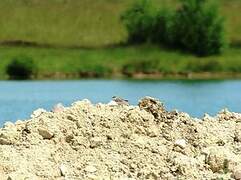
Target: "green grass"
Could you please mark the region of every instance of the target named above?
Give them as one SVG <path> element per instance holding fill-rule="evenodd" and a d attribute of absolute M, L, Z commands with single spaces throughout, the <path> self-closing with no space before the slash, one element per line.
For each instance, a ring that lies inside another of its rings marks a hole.
<path fill-rule="evenodd" d="M 14 42 L 18 41 L 33 42 L 44 47 L 28 47 L 0 46 L 0 79 L 7 79 L 6 70 L 7 65 L 16 57 L 21 56 L 28 56 L 33 59 L 38 68 L 38 78 L 75 78 L 92 76 L 97 77 L 123 77 L 123 70 L 126 66 L 130 75 L 141 73 L 155 74 L 159 77 L 160 74 L 180 74 L 209 72 L 218 73 L 235 72 L 241 75 L 241 20 L 241 0 L 220 0 L 221 10 L 227 21 L 226 25 L 230 42 L 235 45 L 225 51 L 224 55 L 200 58 L 190 55 L 153 46 L 144 45 L 140 46 L 124 47 L 113 46 L 126 41 L 127 37 L 127 33 L 123 25 L 120 21 L 120 15 L 134 0 L 27 0 L 0 0 L 0 42 Z M 153 0 L 157 6 L 161 6 L 165 5 L 175 9 L 178 0 Z M 151 67 L 146 66 L 150 61 Z"/>
<path fill-rule="evenodd" d="M 0 3 L 0 41 L 22 40 L 40 43 L 41 44 L 49 44 L 57 46 L 99 46 L 118 43 L 125 37 L 124 29 L 119 21 L 119 13 L 124 10 L 128 1 L 102 0 L 91 1 L 87 0 L 31 0 L 27 1 L 23 0 L 1 0 Z"/>
<path fill-rule="evenodd" d="M 23 56 L 31 57 L 37 66 L 38 78 L 73 78 L 85 77 L 83 70 L 89 71 L 93 73 L 97 73 L 96 77 L 112 77 L 114 78 L 123 77 L 123 67 L 127 65 L 134 66 L 134 71 L 132 70 L 132 75 L 140 73 L 144 74 L 153 73 L 157 73 L 158 78 L 160 74 L 172 74 L 195 73 L 207 72 L 222 73 L 232 72 L 241 73 L 241 53 L 240 49 L 235 49 L 235 48 L 227 50 L 222 56 L 215 56 L 203 58 L 199 58 L 192 55 L 172 51 L 164 50 L 154 46 L 143 45 L 143 46 L 122 47 L 110 48 L 88 49 L 77 49 L 55 48 L 13 47 L 0 47 L 0 57 L 1 61 L 0 66 L 0 75 L 1 79 L 7 79 L 6 68 L 12 59 L 19 56 Z M 144 66 L 136 70 L 136 65 L 145 62 L 155 65 L 148 67 Z"/>
<path fill-rule="evenodd" d="M 20 40 L 34 42 L 41 44 L 48 44 L 56 46 L 62 46 L 67 47 L 72 46 L 89 47 L 93 47 L 117 44 L 126 40 L 127 34 L 124 27 L 119 18 L 121 13 L 135 0 L 63 0 L 0 0 L 0 41 L 11 41 Z M 241 19 L 241 0 L 219 0 L 221 6 L 222 14 L 227 18 L 227 28 L 231 41 L 236 43 L 236 44 L 241 42 Z M 159 6 L 168 5 L 172 7 L 175 7 L 177 0 L 153 0 L 156 5 Z"/>

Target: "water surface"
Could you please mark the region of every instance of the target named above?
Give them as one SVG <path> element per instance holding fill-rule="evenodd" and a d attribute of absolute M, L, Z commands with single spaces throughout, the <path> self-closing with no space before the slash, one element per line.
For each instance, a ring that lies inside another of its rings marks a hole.
<path fill-rule="evenodd" d="M 67 106 L 69 106 L 72 102 L 86 98 L 90 99 L 94 103 L 101 102 L 105 103 L 110 101 L 111 97 L 115 95 L 123 97 L 129 100 L 132 104 L 137 104 L 138 100 L 139 99 L 144 96 L 152 96 L 161 99 L 165 104 L 168 109 L 176 109 L 190 113 L 192 116 L 201 117 L 205 112 L 213 115 L 224 108 L 228 108 L 232 111 L 241 112 L 241 80 L 211 81 L 141 81 L 109 80 L 81 80 L 77 81 L 0 81 L 0 126 L 5 121 L 15 121 L 18 119 L 25 119 L 29 117 L 32 111 L 38 108 L 43 108 L 50 110 L 53 105 L 60 102 Z"/>

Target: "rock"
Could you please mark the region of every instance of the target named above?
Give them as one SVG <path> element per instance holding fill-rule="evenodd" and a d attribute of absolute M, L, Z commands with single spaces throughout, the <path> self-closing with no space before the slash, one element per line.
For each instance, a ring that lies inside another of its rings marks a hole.
<path fill-rule="evenodd" d="M 240 142 L 241 142 L 241 123 L 240 123 L 236 125 L 235 132 L 235 141 Z"/>
<path fill-rule="evenodd" d="M 70 115 L 69 116 L 68 114 L 67 119 L 71 121 L 75 121 L 76 120 L 74 116 Z"/>
<path fill-rule="evenodd" d="M 89 165 L 85 167 L 85 171 L 88 173 L 93 173 L 97 171 L 97 168 L 91 165 Z"/>
<path fill-rule="evenodd" d="M 91 148 L 95 148 L 101 145 L 102 143 L 102 138 L 100 137 L 94 137 L 90 139 L 90 146 Z"/>
<path fill-rule="evenodd" d="M 207 164 L 209 164 L 210 168 L 214 173 L 221 172 L 227 172 L 229 169 L 230 160 L 229 156 L 230 156 L 228 151 L 226 149 L 222 148 L 211 148 L 209 151 L 209 153 L 206 160 Z"/>
<path fill-rule="evenodd" d="M 32 179 L 36 179 L 38 178 L 34 175 L 27 172 L 12 172 L 8 175 L 7 180 L 21 180 Z"/>
<path fill-rule="evenodd" d="M 94 174 L 89 174 L 87 175 L 88 179 L 89 180 L 101 180 L 100 179 L 98 176 Z M 101 179 L 102 180 L 104 180 L 104 178 Z"/>
<path fill-rule="evenodd" d="M 222 110 L 222 111 L 218 113 L 217 118 L 221 121 L 230 120 L 234 121 L 233 120 L 237 122 L 241 122 L 241 115 L 238 113 L 231 112 L 227 109 L 226 109 Z"/>
<path fill-rule="evenodd" d="M 79 101 L 72 103 L 73 108 L 74 107 L 83 108 L 84 107 L 88 107 L 92 106 L 91 101 L 87 99 L 83 99 L 82 101 Z"/>
<path fill-rule="evenodd" d="M 134 178 L 129 177 L 125 176 L 122 176 L 124 177 L 120 177 L 119 180 L 137 180 Z M 115 180 L 117 180 L 116 178 Z"/>
<path fill-rule="evenodd" d="M 184 149 L 186 146 L 186 140 L 184 139 L 179 139 L 175 141 L 175 145 L 180 147 Z"/>
<path fill-rule="evenodd" d="M 156 126 L 153 126 L 149 127 L 147 131 L 147 135 L 150 137 L 155 137 L 159 136 L 160 132 L 158 128 Z"/>
<path fill-rule="evenodd" d="M 9 128 L 2 130 L 4 131 L 0 131 L 0 145 L 6 145 L 15 144 L 17 142 L 18 138 L 18 133 L 16 129 L 17 128 L 14 128 L 10 127 L 12 128 L 7 127 Z"/>
<path fill-rule="evenodd" d="M 0 145 L 10 145 L 11 143 L 12 142 L 8 140 L 10 139 L 2 138 L 0 136 Z"/>
<path fill-rule="evenodd" d="M 171 161 L 173 161 L 173 167 L 172 167 L 175 172 L 177 171 L 178 172 L 183 175 L 188 175 L 190 179 L 197 179 L 195 178 L 193 177 L 197 176 L 197 174 L 199 170 L 197 169 L 198 165 L 198 163 L 197 159 L 190 157 L 189 157 L 185 155 L 177 154 L 179 155 L 175 157 L 175 155 Z"/>
<path fill-rule="evenodd" d="M 61 175 L 63 176 L 67 176 L 68 175 L 68 171 L 66 166 L 62 163 L 59 167 Z"/>
<path fill-rule="evenodd" d="M 74 138 L 73 134 L 68 134 L 70 135 L 66 135 L 65 140 L 67 143 L 70 143 Z"/>
<path fill-rule="evenodd" d="M 241 168 L 240 170 L 236 170 L 232 175 L 232 177 L 236 180 L 241 180 Z"/>
<path fill-rule="evenodd" d="M 214 120 L 214 118 L 209 115 L 210 114 L 205 113 L 203 119 L 203 121 Z"/>
<path fill-rule="evenodd" d="M 21 120 L 18 120 L 14 123 L 17 125 L 23 124 L 25 122 Z"/>
<path fill-rule="evenodd" d="M 11 122 L 5 122 L 3 126 L 5 128 L 13 128 L 15 125 Z"/>
<path fill-rule="evenodd" d="M 43 138 L 44 139 L 51 139 L 54 135 L 52 132 L 45 128 L 38 128 L 39 135 L 40 134 Z"/>
<path fill-rule="evenodd" d="M 166 112 L 164 107 L 163 103 L 162 103 L 158 100 L 154 98 L 150 97 L 146 97 L 142 99 L 141 99 L 138 104 L 138 107 L 139 105 L 140 109 L 142 109 L 146 110 L 146 111 L 151 113 L 155 118 L 160 118 L 162 113 Z"/>
<path fill-rule="evenodd" d="M 46 112 L 48 112 L 44 109 L 40 108 L 36 110 L 32 113 L 31 118 L 37 118 L 42 114 Z"/>

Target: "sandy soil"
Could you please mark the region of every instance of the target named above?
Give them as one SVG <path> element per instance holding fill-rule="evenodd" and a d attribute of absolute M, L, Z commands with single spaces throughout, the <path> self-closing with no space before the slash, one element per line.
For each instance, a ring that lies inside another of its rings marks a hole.
<path fill-rule="evenodd" d="M 203 119 L 193 118 L 182 112 L 167 112 L 162 103 L 155 99 L 147 97 L 140 100 L 139 106 L 118 105 L 114 103 L 93 105 L 90 101 L 86 100 L 73 103 L 71 107 L 64 107 L 57 105 L 51 113 L 39 108 L 31 115 L 31 119 L 23 121 L 18 121 L 14 124 L 8 121 L 0 131 L 0 176 L 2 180 L 45 179 L 111 179 L 179 179 L 241 179 L 241 114 L 231 112 L 223 110 L 213 118 L 206 114 Z"/>

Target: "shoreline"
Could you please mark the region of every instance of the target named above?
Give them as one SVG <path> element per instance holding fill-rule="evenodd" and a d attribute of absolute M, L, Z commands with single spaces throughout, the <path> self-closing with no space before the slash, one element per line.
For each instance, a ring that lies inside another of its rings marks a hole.
<path fill-rule="evenodd" d="M 137 46 L 119 47 L 97 49 L 78 49 L 50 48 L 28 47 L 12 47 L 0 46 L 1 61 L 0 68 L 0 79 L 4 80 L 8 80 L 7 68 L 16 58 L 20 58 L 24 65 L 28 60 L 32 60 L 34 65 L 35 70 L 32 74 L 31 78 L 36 80 L 47 79 L 60 79 L 64 80 L 79 79 L 134 79 L 219 79 L 241 79 L 241 50 L 233 48 L 228 49 L 225 53 L 219 56 L 203 57 L 198 57 L 178 52 L 162 49 L 159 47 L 151 45 L 141 45 Z"/>
<path fill-rule="evenodd" d="M 27 80 L 31 81 L 46 80 L 67 80 L 65 81 L 72 80 L 241 80 L 241 73 L 227 72 L 214 72 L 216 73 L 208 72 L 202 72 L 198 73 L 179 73 L 171 74 L 173 73 L 168 74 L 164 73 L 159 73 L 149 74 L 137 73 L 131 76 L 131 77 L 123 75 L 124 74 L 119 74 L 111 76 L 95 77 L 90 76 L 88 77 L 80 77 L 75 73 L 72 74 L 68 73 L 56 73 L 41 75 L 37 75 L 37 77 L 33 77 L 29 79 L 10 79 L 6 77 L 4 78 L 0 78 L 1 81 L 16 81 Z"/>

